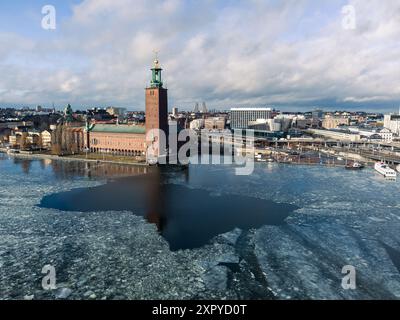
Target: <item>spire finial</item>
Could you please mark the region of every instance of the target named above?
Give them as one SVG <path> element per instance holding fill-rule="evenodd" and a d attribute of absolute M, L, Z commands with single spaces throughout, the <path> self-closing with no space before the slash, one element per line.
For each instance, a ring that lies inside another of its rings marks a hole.
<path fill-rule="evenodd" d="M 159 67 L 159 62 L 158 55 L 160 51 L 156 49 L 154 49 L 153 52 L 155 55 L 154 66 L 155 68 L 159 68 L 160 66 Z"/>

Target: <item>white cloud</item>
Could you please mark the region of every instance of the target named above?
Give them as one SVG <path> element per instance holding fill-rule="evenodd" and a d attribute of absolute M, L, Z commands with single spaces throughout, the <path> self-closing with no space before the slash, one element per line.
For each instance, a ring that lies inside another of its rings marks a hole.
<path fill-rule="evenodd" d="M 400 3 L 395 0 L 348 1 L 357 11 L 357 30 L 343 30 L 341 22 L 341 1 L 318 4 L 311 0 L 293 1 L 232 1 L 225 5 L 216 0 L 196 1 L 171 0 L 167 1 L 123 0 L 87 0 L 74 8 L 72 17 L 62 22 L 61 29 L 55 38 L 35 40 L 19 37 L 14 40 L 0 33 L 0 48 L 8 47 L 8 51 L 0 49 L 0 71 L 3 76 L 0 80 L 0 102 L 40 103 L 44 102 L 110 104 L 144 107 L 144 89 L 149 79 L 149 71 L 154 49 L 159 50 L 172 105 L 191 106 L 196 101 L 207 101 L 210 106 L 228 107 L 232 105 L 259 104 L 310 105 L 324 101 L 335 103 L 372 103 L 377 106 L 400 102 L 400 44 Z M 33 63 L 29 66 L 20 62 L 24 59 Z"/>

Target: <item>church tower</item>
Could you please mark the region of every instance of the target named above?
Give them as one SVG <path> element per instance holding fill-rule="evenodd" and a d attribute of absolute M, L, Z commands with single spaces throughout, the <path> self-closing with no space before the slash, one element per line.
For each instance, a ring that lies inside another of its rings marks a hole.
<path fill-rule="evenodd" d="M 152 70 L 152 79 L 150 85 L 150 87 L 146 88 L 146 98 L 145 102 L 146 106 L 146 133 L 154 129 L 159 129 L 165 133 L 166 141 L 164 147 L 159 144 L 160 139 L 157 135 L 153 135 L 151 144 L 147 152 L 151 152 L 154 157 L 166 156 L 167 154 L 169 132 L 168 119 L 168 100 L 167 89 L 164 88 L 161 75 L 162 69 L 157 58 L 156 57 Z"/>

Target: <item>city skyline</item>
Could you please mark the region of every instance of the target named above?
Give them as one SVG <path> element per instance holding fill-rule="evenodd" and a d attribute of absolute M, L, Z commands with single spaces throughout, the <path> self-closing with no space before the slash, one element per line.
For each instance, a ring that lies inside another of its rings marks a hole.
<path fill-rule="evenodd" d="M 171 106 L 188 107 L 205 100 L 210 109 L 226 109 L 237 106 L 270 105 L 282 110 L 306 111 L 315 108 L 338 110 L 369 110 L 377 112 L 396 112 L 400 103 L 400 62 L 394 57 L 399 55 L 400 5 L 394 1 L 332 1 L 315 4 L 310 1 L 206 1 L 202 2 L 170 0 L 147 3 L 141 0 L 105 1 L 53 1 L 57 19 L 56 30 L 44 30 L 41 26 L 43 1 L 1 3 L 0 62 L 0 106 L 42 105 L 48 107 L 54 102 L 58 107 L 70 103 L 78 109 L 82 106 L 102 106 L 113 105 L 144 110 L 143 91 L 148 79 L 148 69 L 155 51 L 159 49 L 162 68 L 167 69 L 166 85 L 171 91 Z M 343 8 L 350 4 L 355 10 L 355 29 L 343 27 Z"/>

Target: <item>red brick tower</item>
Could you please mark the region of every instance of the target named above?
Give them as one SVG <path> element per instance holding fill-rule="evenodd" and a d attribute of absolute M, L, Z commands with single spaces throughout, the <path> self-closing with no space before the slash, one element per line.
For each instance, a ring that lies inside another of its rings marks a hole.
<path fill-rule="evenodd" d="M 165 133 L 166 140 L 165 147 L 159 146 L 160 138 L 156 135 L 153 134 L 151 138 L 152 142 L 149 146 L 148 153 L 155 157 L 165 157 L 167 154 L 169 130 L 168 121 L 168 100 L 167 89 L 163 88 L 163 84 L 161 75 L 162 69 L 159 64 L 158 59 L 155 59 L 153 68 L 151 69 L 152 73 L 152 78 L 150 87 L 146 88 L 146 133 L 154 129 L 159 129 Z"/>

